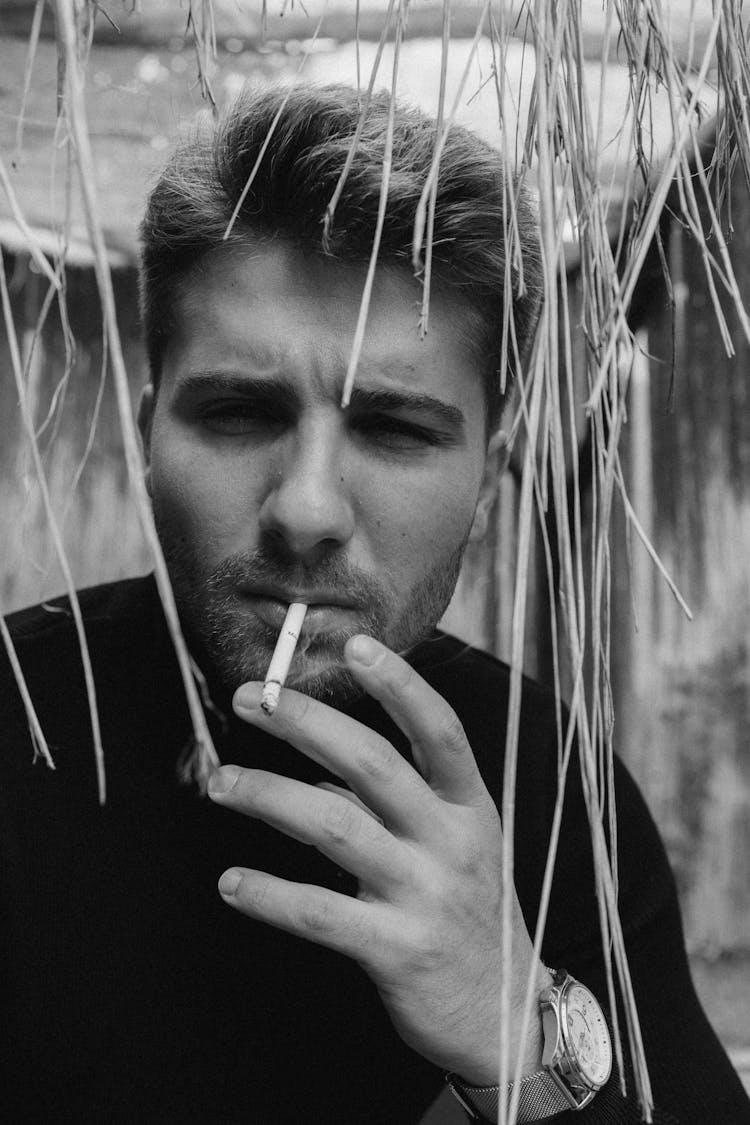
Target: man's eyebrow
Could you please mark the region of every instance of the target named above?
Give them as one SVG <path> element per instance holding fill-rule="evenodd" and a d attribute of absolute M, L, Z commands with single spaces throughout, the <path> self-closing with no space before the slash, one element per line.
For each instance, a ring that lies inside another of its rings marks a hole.
<path fill-rule="evenodd" d="M 299 393 L 292 382 L 282 377 L 255 376 L 237 372 L 208 370 L 190 373 L 180 380 L 174 392 L 178 401 L 202 394 L 226 394 L 280 401 L 290 408 L 299 404 Z M 400 389 L 358 386 L 355 382 L 349 408 L 353 412 L 391 412 L 403 410 L 428 415 L 436 422 L 452 433 L 462 435 L 465 429 L 465 416 L 460 408 L 425 393 Z"/>
<path fill-rule="evenodd" d="M 418 392 L 381 388 L 365 388 L 355 384 L 351 396 L 350 409 L 358 411 L 379 411 L 386 412 L 404 410 L 431 415 L 433 419 L 455 433 L 463 433 L 465 425 L 465 416 L 460 408 L 430 395 Z"/>
<path fill-rule="evenodd" d="M 229 394 L 245 397 L 276 399 L 282 400 L 290 406 L 297 402 L 298 395 L 292 383 L 285 379 L 276 377 L 257 377 L 236 372 L 206 370 L 208 371 L 193 372 L 180 379 L 175 389 L 176 399 L 189 399 L 195 395 L 207 394 Z"/>

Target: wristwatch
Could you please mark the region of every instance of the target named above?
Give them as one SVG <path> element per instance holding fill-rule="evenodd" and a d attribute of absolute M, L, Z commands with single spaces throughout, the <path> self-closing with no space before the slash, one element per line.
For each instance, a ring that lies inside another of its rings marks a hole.
<path fill-rule="evenodd" d="M 543 1069 L 522 1078 L 518 1085 L 518 1124 L 535 1121 L 568 1110 L 578 1111 L 591 1102 L 597 1092 L 609 1079 L 612 1066 L 612 1049 L 610 1036 L 602 1009 L 591 991 L 563 970 L 550 970 L 554 983 L 541 992 L 539 999 L 544 1034 Z M 473 1120 L 497 1121 L 500 1086 L 471 1087 L 455 1074 L 446 1077 L 449 1088 Z M 509 1105 L 515 1083 L 507 1084 L 505 1099 Z"/>

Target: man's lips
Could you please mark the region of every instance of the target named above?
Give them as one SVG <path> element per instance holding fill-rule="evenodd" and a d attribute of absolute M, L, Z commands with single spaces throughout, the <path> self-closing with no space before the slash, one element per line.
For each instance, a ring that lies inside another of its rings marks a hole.
<path fill-rule="evenodd" d="M 279 602 L 287 606 L 295 602 L 311 606 L 325 606 L 337 608 L 352 609 L 358 608 L 353 600 L 333 589 L 322 588 L 313 590 L 291 589 L 269 586 L 246 587 L 241 590 L 242 595 L 247 597 Z"/>
<path fill-rule="evenodd" d="M 316 634 L 352 625 L 352 618 L 358 607 L 331 591 L 299 591 L 252 590 L 248 589 L 241 592 L 243 598 L 263 623 L 275 630 L 281 629 L 291 602 L 300 602 L 307 605 L 308 609 L 302 628 L 302 634 L 308 633 Z"/>

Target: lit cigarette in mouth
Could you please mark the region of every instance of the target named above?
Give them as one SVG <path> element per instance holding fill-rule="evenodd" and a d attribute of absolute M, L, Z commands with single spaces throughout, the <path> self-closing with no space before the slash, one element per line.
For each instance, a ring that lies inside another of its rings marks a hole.
<path fill-rule="evenodd" d="M 286 681 L 299 638 L 301 628 L 308 606 L 302 603 L 290 603 L 266 676 L 262 693 L 261 708 L 268 716 L 272 716 L 278 704 L 281 688 Z"/>

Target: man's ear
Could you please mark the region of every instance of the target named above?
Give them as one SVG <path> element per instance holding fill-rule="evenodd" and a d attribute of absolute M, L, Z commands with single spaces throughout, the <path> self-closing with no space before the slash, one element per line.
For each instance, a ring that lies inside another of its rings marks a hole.
<path fill-rule="evenodd" d="M 141 438 L 145 467 L 145 481 L 147 492 L 151 495 L 151 442 L 153 419 L 156 397 L 153 383 L 149 382 L 142 390 L 137 411 L 137 423 Z"/>
<path fill-rule="evenodd" d="M 469 542 L 477 542 L 482 540 L 486 534 L 491 510 L 497 496 L 499 479 L 507 467 L 510 453 L 508 435 L 504 430 L 498 430 L 492 436 L 488 444 L 479 496 L 469 537 Z"/>

